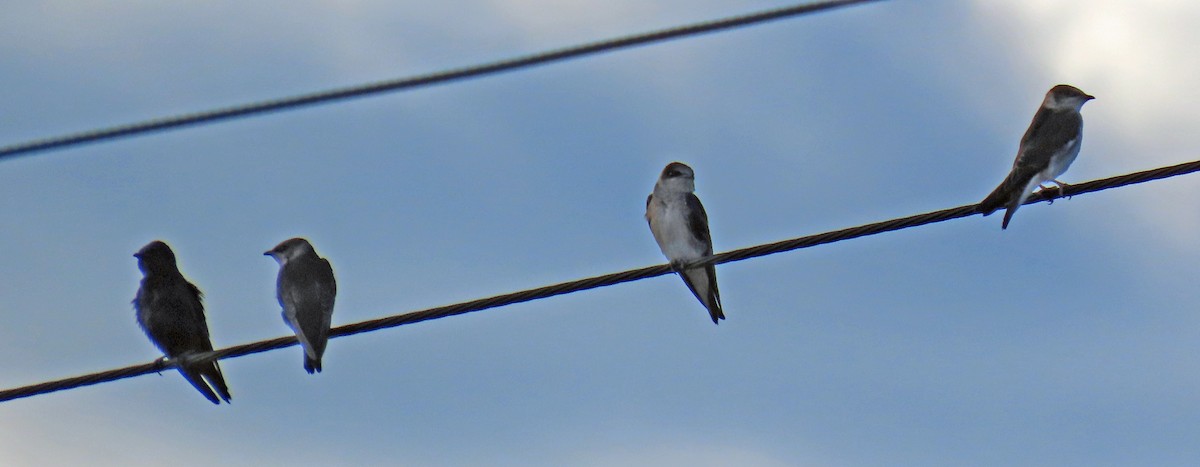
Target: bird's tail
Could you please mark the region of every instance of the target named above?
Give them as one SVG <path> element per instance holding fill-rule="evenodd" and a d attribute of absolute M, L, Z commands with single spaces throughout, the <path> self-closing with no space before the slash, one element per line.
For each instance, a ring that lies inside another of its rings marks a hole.
<path fill-rule="evenodd" d="M 206 364 L 203 372 L 206 378 L 215 389 L 217 393 L 226 403 L 230 403 L 231 399 L 231 394 L 220 370 L 218 363 L 214 360 L 210 364 Z"/>
<path fill-rule="evenodd" d="M 713 297 L 707 305 L 711 318 L 714 324 L 719 324 L 718 320 L 722 320 L 726 319 L 721 306 L 719 302 L 719 298 Z"/>
<path fill-rule="evenodd" d="M 726 319 L 720 299 L 718 286 L 716 281 L 715 266 L 710 264 L 707 268 L 706 273 L 711 283 L 708 292 L 708 298 L 704 302 L 709 311 L 710 316 L 715 324 L 719 324 L 719 320 Z"/>
<path fill-rule="evenodd" d="M 198 391 L 207 399 L 214 404 L 219 404 L 220 402 L 217 396 L 205 381 L 201 375 L 192 369 L 179 368 L 181 375 Z"/>
<path fill-rule="evenodd" d="M 1024 187 L 1015 178 L 1016 170 L 998 186 L 986 197 L 979 204 L 977 209 L 982 215 L 987 216 L 1009 203 L 1016 197 L 1017 191 Z"/>
<path fill-rule="evenodd" d="M 718 321 L 725 318 L 721 304 L 717 285 L 714 265 L 709 265 L 705 267 L 688 269 L 678 273 L 691 292 L 707 309 L 714 324 L 719 324 Z"/>
<path fill-rule="evenodd" d="M 314 372 L 318 373 L 322 372 L 321 361 L 319 357 L 315 359 L 309 357 L 306 352 L 304 356 L 305 361 L 304 366 L 305 370 L 310 374 L 313 374 Z"/>
<path fill-rule="evenodd" d="M 215 362 L 204 364 L 199 368 L 192 366 L 181 366 L 179 370 L 182 376 L 198 391 L 207 399 L 214 404 L 219 404 L 221 399 L 228 403 L 231 398 L 227 387 Z M 213 391 L 215 386 L 216 392 Z M 220 399 L 217 398 L 219 393 Z M 211 370 L 207 367 L 211 366 Z"/>
<path fill-rule="evenodd" d="M 189 382 L 210 401 L 215 404 L 220 404 L 218 396 L 228 404 L 231 400 L 231 395 L 221 373 L 217 361 L 195 365 L 186 365 L 179 370 Z"/>
<path fill-rule="evenodd" d="M 1017 210 L 1021 206 L 1024 197 L 1019 195 L 1013 197 L 1011 201 L 1008 204 L 1002 223 L 1002 230 L 1006 229 L 1010 221 Z"/>

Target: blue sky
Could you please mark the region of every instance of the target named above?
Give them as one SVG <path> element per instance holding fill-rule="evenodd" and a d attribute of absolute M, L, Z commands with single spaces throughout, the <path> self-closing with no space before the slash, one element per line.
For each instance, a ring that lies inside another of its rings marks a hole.
<path fill-rule="evenodd" d="M 677 159 L 693 166 L 719 251 L 979 201 L 1004 177 L 1032 114 L 1051 85 L 1069 82 L 1098 97 L 1086 107 L 1082 154 L 1063 180 L 1076 182 L 1196 159 L 1198 119 L 1186 104 L 1196 99 L 1199 6 L 1187 1 L 978 1 L 887 2 L 432 88 L 60 151 L 0 163 L 0 278 L 0 348 L 7 356 L 0 386 L 10 387 L 149 361 L 160 356 L 136 325 L 130 303 L 140 277 L 132 253 L 155 238 L 172 244 L 184 274 L 203 290 L 214 345 L 228 346 L 287 334 L 274 297 L 275 262 L 261 253 L 289 236 L 306 236 L 334 266 L 339 286 L 335 325 L 664 262 L 642 217 L 645 199 L 663 165 Z M 1023 208 L 1004 232 L 998 216 L 976 217 L 718 267 L 727 320 L 716 327 L 677 277 L 664 277 L 331 341 L 321 375 L 306 375 L 298 347 L 221 362 L 234 404 L 214 407 L 172 372 L 0 404 L 0 463 L 8 465 L 284 465 L 812 465 L 1189 465 L 1200 455 L 1200 318 L 1196 313 L 1199 215 L 1195 175 Z M 214 2 L 198 4 L 40 2 L 5 5 L 0 28 L 0 143 L 426 72 L 787 4 L 767 1 L 636 1 L 458 0 L 435 5 L 362 0 L 336 3 Z"/>

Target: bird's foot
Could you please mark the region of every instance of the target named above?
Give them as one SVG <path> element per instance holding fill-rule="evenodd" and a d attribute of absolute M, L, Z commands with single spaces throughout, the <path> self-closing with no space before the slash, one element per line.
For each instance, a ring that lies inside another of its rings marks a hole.
<path fill-rule="evenodd" d="M 1056 180 L 1049 181 L 1054 184 L 1054 187 L 1049 187 L 1039 184 L 1038 187 L 1038 194 L 1044 194 L 1049 205 L 1052 205 L 1057 198 L 1065 197 L 1070 200 L 1070 197 L 1064 196 L 1065 191 L 1065 187 L 1071 186 Z M 1054 190 L 1052 195 L 1050 190 Z"/>
<path fill-rule="evenodd" d="M 1065 189 L 1072 185 L 1056 180 L 1058 179 L 1054 179 L 1050 181 L 1055 184 L 1057 188 L 1059 197 L 1064 197 Z M 1071 199 L 1070 195 L 1065 197 L 1068 199 Z"/>
<path fill-rule="evenodd" d="M 1038 184 L 1038 190 L 1034 193 L 1044 196 L 1049 205 L 1053 205 L 1056 197 L 1047 193 L 1051 188 Z"/>
<path fill-rule="evenodd" d="M 684 267 L 687 263 L 687 260 L 678 259 L 676 260 L 670 260 L 670 266 L 675 272 L 680 273 L 684 271 Z"/>
<path fill-rule="evenodd" d="M 153 364 L 155 372 L 161 376 L 161 372 L 168 367 L 167 359 L 164 355 L 155 360 Z"/>

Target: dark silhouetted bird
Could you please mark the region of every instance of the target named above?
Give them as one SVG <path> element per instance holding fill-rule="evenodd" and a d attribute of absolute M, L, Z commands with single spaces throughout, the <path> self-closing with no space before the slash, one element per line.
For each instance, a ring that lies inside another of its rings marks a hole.
<path fill-rule="evenodd" d="M 177 267 L 175 255 L 168 245 L 160 241 L 152 241 L 134 255 L 144 276 L 133 304 L 138 322 L 152 342 L 170 359 L 178 362 L 178 369 L 185 379 L 214 404 L 219 404 L 218 396 L 226 402 L 230 402 L 231 396 L 216 360 L 205 363 L 191 363 L 188 358 L 194 353 L 213 351 L 202 303 L 202 295 L 199 289 L 184 278 Z"/>

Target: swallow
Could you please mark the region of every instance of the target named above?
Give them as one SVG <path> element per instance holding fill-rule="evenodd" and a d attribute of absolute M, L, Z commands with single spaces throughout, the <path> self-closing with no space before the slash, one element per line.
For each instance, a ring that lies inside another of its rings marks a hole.
<path fill-rule="evenodd" d="M 1070 85 L 1059 84 L 1049 90 L 1022 139 L 1011 171 L 1001 184 L 979 204 L 978 210 L 986 217 L 1003 206 L 1006 210 L 1001 229 L 1005 229 L 1017 210 L 1037 188 L 1047 181 L 1054 183 L 1061 192 L 1065 184 L 1056 179 L 1064 173 L 1079 154 L 1082 137 L 1082 125 L 1081 106 L 1095 98 Z"/>
<path fill-rule="evenodd" d="M 321 360 L 327 344 L 336 293 L 336 283 L 330 263 L 315 252 L 311 244 L 304 238 L 294 238 L 284 241 L 263 254 L 273 257 L 280 266 L 277 282 L 277 298 L 283 310 L 282 316 L 286 324 L 293 329 L 304 351 L 304 368 L 309 373 L 322 372 Z"/>
<path fill-rule="evenodd" d="M 178 361 L 177 367 L 182 376 L 212 403 L 219 404 L 218 396 L 228 404 L 231 398 L 229 391 L 216 360 L 202 363 L 192 363 L 189 357 L 197 353 L 213 351 L 203 307 L 201 291 L 193 284 L 186 280 L 177 267 L 175 255 L 169 246 L 161 241 L 153 241 L 134 254 L 138 261 L 138 265 L 144 276 L 133 302 L 138 323 L 149 338 L 169 359 Z"/>
<path fill-rule="evenodd" d="M 684 269 L 685 263 L 712 255 L 713 249 L 706 211 L 694 191 L 694 170 L 681 162 L 672 162 L 664 168 L 646 202 L 646 218 L 652 234 L 661 250 L 692 293 L 707 309 L 714 324 L 725 317 L 721 306 L 714 264 L 704 266 Z"/>

